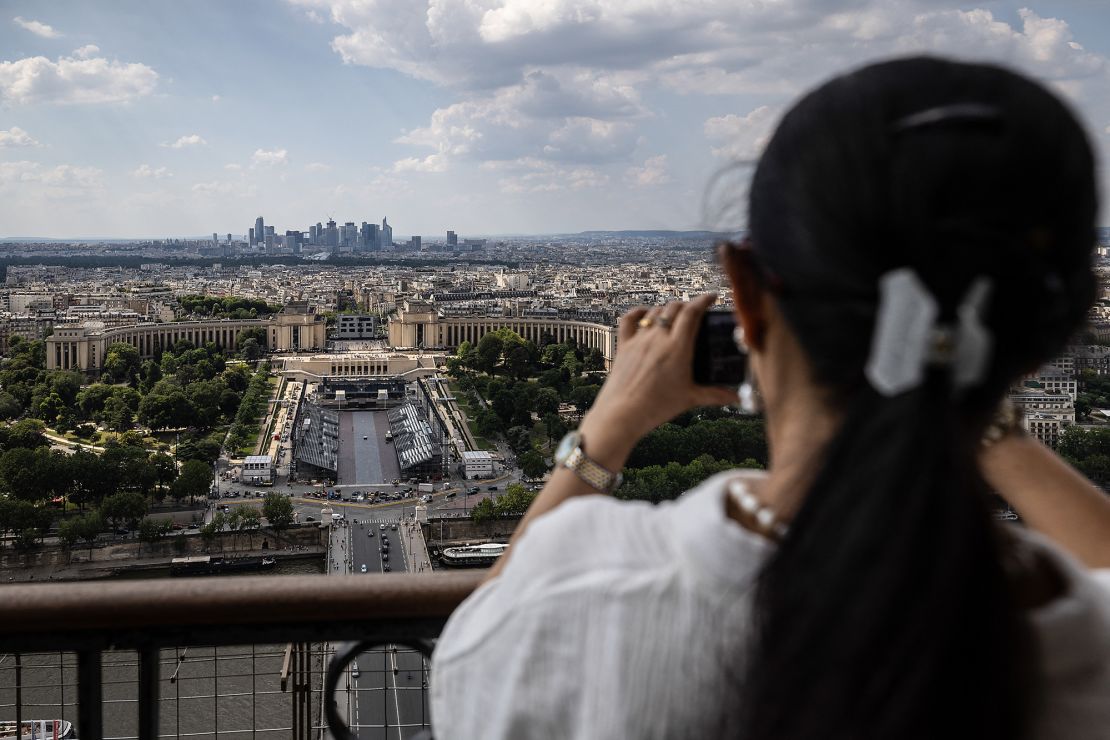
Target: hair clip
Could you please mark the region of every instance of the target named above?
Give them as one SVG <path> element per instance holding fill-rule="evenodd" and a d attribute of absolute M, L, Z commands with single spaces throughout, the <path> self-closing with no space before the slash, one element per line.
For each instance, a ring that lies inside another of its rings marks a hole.
<path fill-rule="evenodd" d="M 894 121 L 890 128 L 897 133 L 941 124 L 960 123 L 999 124 L 1003 118 L 1001 109 L 994 105 L 973 102 L 956 103 L 930 108 L 907 115 Z"/>

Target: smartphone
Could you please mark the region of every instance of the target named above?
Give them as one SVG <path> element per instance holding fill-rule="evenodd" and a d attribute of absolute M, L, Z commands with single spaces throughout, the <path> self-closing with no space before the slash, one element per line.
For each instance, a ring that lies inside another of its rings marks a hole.
<path fill-rule="evenodd" d="M 738 386 L 744 380 L 747 364 L 747 355 L 740 350 L 734 339 L 735 319 L 731 309 L 708 311 L 703 315 L 696 338 L 693 362 L 693 378 L 695 383 L 706 385 Z"/>

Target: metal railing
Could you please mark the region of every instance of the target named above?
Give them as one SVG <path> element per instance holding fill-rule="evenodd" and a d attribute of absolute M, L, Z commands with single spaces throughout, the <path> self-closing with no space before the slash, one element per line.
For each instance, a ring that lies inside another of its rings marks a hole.
<path fill-rule="evenodd" d="M 417 575 L 234 577 L 11 585 L 0 587 L 0 709 L 9 720 L 54 719 L 37 715 L 49 706 L 63 712 L 77 704 L 77 735 L 83 740 L 105 738 L 104 708 L 134 713 L 135 737 L 145 740 L 161 737 L 319 737 L 324 709 L 333 698 L 324 692 L 324 678 L 332 644 L 349 641 L 378 646 L 423 644 L 437 637 L 451 612 L 479 584 L 481 572 Z M 199 711 L 212 714 L 212 729 L 196 729 L 182 718 Z M 235 715 L 237 720 L 220 725 L 221 706 Z M 422 690 L 427 688 L 426 675 L 416 655 L 418 678 Z M 353 696 L 369 690 L 355 683 Z M 160 718 L 162 704 L 174 711 Z M 406 688 L 394 681 L 393 690 Z"/>

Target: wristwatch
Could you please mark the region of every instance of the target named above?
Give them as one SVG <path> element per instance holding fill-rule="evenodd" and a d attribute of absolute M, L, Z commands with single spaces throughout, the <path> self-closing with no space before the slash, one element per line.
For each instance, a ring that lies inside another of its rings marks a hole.
<path fill-rule="evenodd" d="M 582 445 L 582 436 L 577 430 L 572 430 L 563 437 L 556 450 L 554 457 L 556 464 L 567 468 L 571 470 L 588 485 L 602 493 L 611 493 L 619 487 L 623 481 L 623 475 L 619 472 L 612 472 L 594 461 L 587 456 Z"/>

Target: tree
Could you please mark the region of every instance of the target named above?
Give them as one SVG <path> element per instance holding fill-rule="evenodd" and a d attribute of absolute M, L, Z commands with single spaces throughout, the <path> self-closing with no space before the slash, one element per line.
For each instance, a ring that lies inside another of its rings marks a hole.
<path fill-rule="evenodd" d="M 568 426 L 564 420 L 557 414 L 548 414 L 543 417 L 543 421 L 545 429 L 549 442 L 553 442 L 563 437 L 568 430 Z"/>
<path fill-rule="evenodd" d="M 486 521 L 493 518 L 495 514 L 495 510 L 493 502 L 488 498 L 480 501 L 470 509 L 470 517 L 473 521 L 478 522 Z"/>
<path fill-rule="evenodd" d="M 119 342 L 109 345 L 105 353 L 103 365 L 103 372 L 114 381 L 135 384 L 141 365 L 141 359 L 137 348 L 128 343 Z"/>
<path fill-rule="evenodd" d="M 599 371 L 604 370 L 604 358 L 600 349 L 596 347 L 590 349 L 585 358 L 583 364 L 584 371 Z"/>
<path fill-rule="evenodd" d="M 521 455 L 519 459 L 519 465 L 525 477 L 529 479 L 537 479 L 542 478 L 549 468 L 543 456 L 536 449 L 531 449 Z"/>
<path fill-rule="evenodd" d="M 240 351 L 242 358 L 250 362 L 256 361 L 262 356 L 263 352 L 262 347 L 256 339 L 252 338 L 248 338 L 243 344 Z"/>
<path fill-rule="evenodd" d="M 224 528 L 227 523 L 227 516 L 222 512 L 216 512 L 213 516 L 211 520 L 200 529 L 200 534 L 205 544 L 209 549 L 217 536 Z"/>
<path fill-rule="evenodd" d="M 104 408 L 105 404 L 113 395 L 113 386 L 103 383 L 96 383 L 86 387 L 79 392 L 77 398 L 77 407 L 82 418 L 92 420 L 98 419 Z"/>
<path fill-rule="evenodd" d="M 600 389 L 597 385 L 585 385 L 574 388 L 570 396 L 570 401 L 580 413 L 585 413 L 592 405 Z"/>
<path fill-rule="evenodd" d="M 148 544 L 153 544 L 161 540 L 172 531 L 172 521 L 168 518 L 155 519 L 151 517 L 146 517 L 141 522 L 138 529 L 138 536 L 141 541 Z"/>
<path fill-rule="evenodd" d="M 504 342 L 497 332 L 489 332 L 482 336 L 477 345 L 477 369 L 488 374 L 492 374 L 498 366 L 504 347 Z"/>
<path fill-rule="evenodd" d="M 0 420 L 6 420 L 14 418 L 20 415 L 23 410 L 22 406 L 14 395 L 6 391 L 0 392 Z"/>
<path fill-rule="evenodd" d="M 180 474 L 171 486 L 170 494 L 176 501 L 187 497 L 191 500 L 197 497 L 206 496 L 213 479 L 213 472 L 211 467 L 204 462 L 197 460 L 187 460 L 182 466 Z"/>
<path fill-rule="evenodd" d="M 262 508 L 262 514 L 268 522 L 270 527 L 277 531 L 281 531 L 291 526 L 294 520 L 294 508 L 288 497 L 276 492 L 266 494 Z"/>
<path fill-rule="evenodd" d="M 505 435 L 506 440 L 510 447 L 519 454 L 531 448 L 531 444 L 530 429 L 524 426 L 515 426 L 509 428 Z"/>
<path fill-rule="evenodd" d="M 43 502 L 50 496 L 51 490 L 52 474 L 49 450 L 42 448 L 47 457 L 38 454 L 38 450 L 18 447 L 5 451 L 0 457 L 0 477 L 7 491 L 14 497 L 23 501 L 34 502 Z M 45 461 L 46 465 L 41 464 Z"/>
<path fill-rule="evenodd" d="M 156 430 L 161 429 L 187 427 L 192 419 L 192 409 L 186 396 L 181 390 L 177 389 L 164 393 L 159 393 L 157 386 L 141 402 L 139 408 L 139 420 L 143 425 Z"/>
<path fill-rule="evenodd" d="M 531 405 L 532 409 L 541 417 L 545 416 L 549 414 L 557 413 L 560 401 L 559 393 L 554 388 L 545 387 L 539 389 L 534 400 Z"/>
<path fill-rule="evenodd" d="M 45 436 L 45 425 L 39 419 L 25 419 L 18 421 L 9 428 L 6 443 L 6 448 L 31 448 L 49 446 L 49 441 Z"/>
<path fill-rule="evenodd" d="M 536 493 L 527 491 L 524 486 L 518 483 L 511 483 L 506 488 L 505 493 L 498 497 L 494 505 L 495 510 L 498 515 L 507 516 L 523 515 L 535 498 Z"/>
<path fill-rule="evenodd" d="M 120 398 L 114 396 L 107 399 L 102 412 L 102 418 L 106 426 L 113 431 L 122 432 L 131 429 L 134 423 L 134 414 L 125 401 Z"/>
<path fill-rule="evenodd" d="M 130 492 L 122 492 L 106 497 L 99 508 L 100 515 L 113 527 L 117 528 L 125 526 L 130 529 L 135 528 L 140 520 L 144 517 L 148 510 L 145 498 L 141 494 Z"/>
<path fill-rule="evenodd" d="M 492 437 L 498 434 L 503 427 L 503 425 L 497 414 L 486 407 L 478 412 L 474 419 L 474 426 L 479 435 L 485 437 Z"/>

